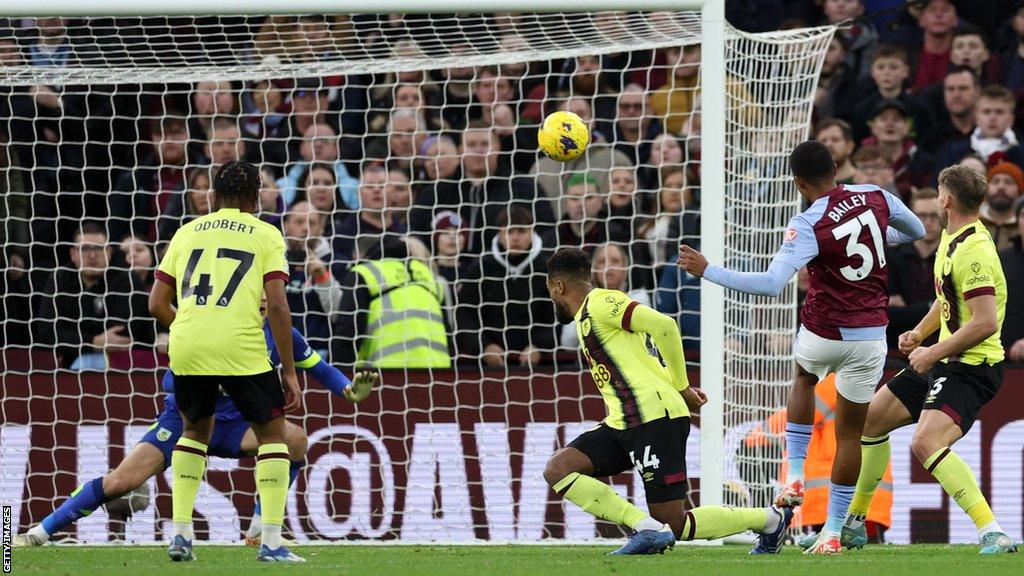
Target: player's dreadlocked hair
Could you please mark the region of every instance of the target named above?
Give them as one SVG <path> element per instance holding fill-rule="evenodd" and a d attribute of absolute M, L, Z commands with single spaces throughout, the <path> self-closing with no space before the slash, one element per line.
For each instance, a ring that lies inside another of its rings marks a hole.
<path fill-rule="evenodd" d="M 259 194 L 262 184 L 260 172 L 253 164 L 243 161 L 231 161 L 221 167 L 217 173 L 213 184 L 215 205 L 219 207 L 224 205 L 245 206 L 257 206 L 259 201 Z"/>
<path fill-rule="evenodd" d="M 556 251 L 547 262 L 549 276 L 570 280 L 589 282 L 592 275 L 591 258 L 585 251 L 574 247 L 566 247 Z"/>

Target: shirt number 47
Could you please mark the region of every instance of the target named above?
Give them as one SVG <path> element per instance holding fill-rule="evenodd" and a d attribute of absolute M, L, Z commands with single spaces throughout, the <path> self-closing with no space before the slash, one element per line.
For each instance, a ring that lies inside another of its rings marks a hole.
<path fill-rule="evenodd" d="M 646 445 L 643 450 L 643 454 L 642 458 L 638 460 L 636 457 L 636 451 L 630 451 L 629 456 L 637 472 L 642 475 L 645 468 L 659 469 L 660 461 L 654 452 L 652 454 L 650 445 Z"/>

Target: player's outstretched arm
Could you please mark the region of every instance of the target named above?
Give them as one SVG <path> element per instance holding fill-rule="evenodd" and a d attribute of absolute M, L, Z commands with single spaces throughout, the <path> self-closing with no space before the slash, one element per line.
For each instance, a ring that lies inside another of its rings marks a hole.
<path fill-rule="evenodd" d="M 719 266 L 709 265 L 703 255 L 683 243 L 680 247 L 678 265 L 689 273 L 728 288 L 747 293 L 774 297 L 780 295 L 785 286 L 797 270 L 788 264 L 777 259 L 772 262 L 767 271 L 756 273 L 737 272 Z"/>
<path fill-rule="evenodd" d="M 632 302 L 628 308 L 629 312 L 628 321 L 624 321 L 623 328 L 635 332 L 642 332 L 649 335 L 664 359 L 673 383 L 680 392 L 689 387 L 681 338 L 678 326 L 674 319 L 647 306 Z"/>
<path fill-rule="evenodd" d="M 904 204 L 902 200 L 887 191 L 883 191 L 890 210 L 889 225 L 886 231 L 886 243 L 908 243 L 921 239 L 925 234 L 925 228 L 920 219 Z"/>

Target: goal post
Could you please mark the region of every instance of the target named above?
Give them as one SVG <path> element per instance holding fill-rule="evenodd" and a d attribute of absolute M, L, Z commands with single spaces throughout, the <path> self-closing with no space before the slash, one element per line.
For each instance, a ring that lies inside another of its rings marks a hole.
<path fill-rule="evenodd" d="M 198 112 L 193 87 L 212 82 L 213 111 L 226 90 L 239 123 L 258 111 L 251 85 L 282 81 L 284 102 L 311 78 L 332 95 L 332 114 L 360 116 L 365 132 L 347 135 L 343 119 L 334 123 L 342 141 L 366 157 L 382 145 L 385 165 L 395 159 L 387 129 L 399 120 L 396 77 L 423 72 L 409 163 L 415 188 L 423 157 L 469 123 L 447 115 L 453 94 L 468 100 L 459 106 L 473 110 L 481 71 L 524 65 L 513 95 L 517 126 L 502 125 L 505 161 L 522 166 L 515 174 L 543 189 L 546 177 L 558 184 L 529 202 L 535 218 L 562 208 L 568 174 L 600 170 L 606 179 L 618 161 L 613 143 L 595 146 L 612 159 L 562 166 L 535 160 L 535 144 L 521 134 L 537 121 L 527 110 L 551 111 L 550 104 L 576 98 L 573 59 L 598 56 L 598 74 L 614 75 L 617 93 L 589 95 L 596 127 L 610 142 L 623 111 L 616 106 L 634 83 L 644 84 L 643 117 L 661 122 L 680 150 L 678 160 L 659 150 L 660 164 L 631 163 L 637 193 L 658 207 L 669 174 L 684 173 L 684 211 L 699 213 L 698 229 L 666 237 L 655 214 L 646 228 L 639 213 L 629 216 L 624 254 L 635 262 L 638 248 L 659 254 L 649 268 L 675 266 L 662 244 L 682 238 L 698 245 L 709 261 L 744 270 L 765 269 L 800 201 L 784 163 L 790 149 L 807 137 L 816 83 L 834 27 L 749 34 L 733 29 L 725 21 L 725 0 L 593 0 L 585 2 L 510 0 L 500 9 L 520 13 L 507 22 L 496 17 L 474 18 L 494 6 L 477 0 L 281 1 L 251 0 L 154 2 L 121 0 L 9 0 L 0 7 L 0 18 L 65 16 L 82 57 L 72 66 L 39 66 L 22 43 L 20 65 L 0 66 L 0 97 L 30 104 L 10 107 L 12 121 L 39 127 L 40 144 L 11 137 L 29 181 L 4 200 L 5 241 L 43 271 L 60 268 L 70 220 L 89 215 L 91 201 L 97 201 L 109 230 L 149 230 L 158 244 L 160 213 L 140 214 L 140 204 L 131 205 L 126 229 L 114 215 L 113 198 L 143 192 L 102 187 L 101 168 L 131 180 L 139 150 L 152 144 L 140 127 L 169 118 L 210 131 L 215 113 Z M 556 335 L 548 367 L 490 369 L 478 358 L 432 382 L 429 374 L 412 369 L 385 380 L 380 401 L 341 419 L 330 413 L 326 391 L 311 391 L 318 407 L 302 419 L 317 444 L 301 486 L 333 486 L 335 468 L 350 475 L 342 491 L 351 514 L 339 521 L 328 496 L 289 496 L 289 522 L 301 539 L 376 538 L 529 540 L 553 535 L 575 541 L 595 535 L 594 525 L 566 507 L 561 520 L 549 519 L 543 501 L 547 493 L 531 456 L 567 442 L 601 411 L 590 377 L 557 361 L 568 352 Z M 699 304 L 686 306 L 680 296 L 673 313 L 696 328 L 684 335 L 699 382 L 710 398 L 700 415 L 699 442 L 691 442 L 701 504 L 764 505 L 780 455 L 775 449 L 745 446 L 743 436 L 783 406 L 793 361 L 786 341 L 796 332 L 796 288 L 792 283 L 778 300 L 739 295 L 680 276 L 673 290 L 699 295 Z M 30 418 L 50 408 L 55 425 L 82 424 L 75 449 L 118 440 L 126 450 L 159 405 L 138 391 L 156 393 L 154 369 L 108 365 L 107 372 L 70 372 L 67 366 L 40 363 L 34 331 L 29 342 L 7 346 L 26 353 L 29 369 L 7 373 L 1 453 L 10 479 L 25 471 L 25 514 L 33 519 L 71 484 L 62 474 L 86 481 L 118 456 L 68 463 L 56 455 L 60 437 L 49 439 L 55 455 L 41 456 L 31 441 L 38 423 Z M 670 130 L 672 104 L 657 112 L 650 96 L 684 64 L 658 60 L 661 50 L 700 45 L 699 80 L 669 95 L 691 103 L 684 122 Z M 217 514 L 210 524 L 233 529 L 231 506 L 250 485 L 233 474 L 207 493 Z M 347 84 L 336 77 L 371 78 L 355 88 L 381 96 L 390 108 L 368 103 L 363 110 L 344 100 Z M 37 86 L 73 86 L 84 103 L 49 109 Z M 297 42 L 295 18 L 325 14 L 322 44 Z M 385 20 L 364 24 L 356 15 L 422 14 L 421 27 Z M 468 470 L 452 473 L 443 454 L 453 441 Z M 467 496 L 433 498 L 435 479 L 438 486 L 468 485 Z M 296 158 L 287 155 L 272 175 L 289 186 Z M 139 542 L 161 533 L 157 513 L 143 520 Z M 118 121 L 136 126 L 130 141 L 111 136 Z M 620 477 L 618 488 L 641 502 L 642 484 L 625 485 Z M 341 454 L 343 442 L 371 445 L 366 453 Z M 431 72 L 457 68 L 478 68 L 465 77 Z M 242 136 L 251 152 L 264 126 Z M 99 540 L 101 519 L 80 533 Z M 0 320 L 5 327 L 21 323 L 9 309 Z M 453 327 L 451 341 L 479 335 Z M 51 378 L 41 393 L 32 391 L 40 374 Z M 484 115 L 496 126 L 500 99 Z M 664 295 L 658 275 L 647 292 Z M 17 32 L 0 24 L 0 42 Z M 45 287 L 33 283 L 30 296 L 37 301 Z M 373 485 L 372 495 L 360 495 L 360 481 Z M 360 465 L 385 470 L 361 477 Z M 128 106 L 97 107 L 120 97 Z M 212 154 L 198 142 L 187 153 Z M 466 532 L 450 522 L 480 523 Z M 123 38 L 111 22 L 127 22 Z M 73 123 L 80 133 L 54 131 Z M 119 426 L 114 432 L 103 427 L 108 418 Z M 356 195 L 358 173 L 348 183 Z M 271 49 L 254 41 L 264 34 Z M 636 146 L 654 144 L 654 133 Z M 69 202 L 65 187 L 80 195 Z M 536 73 L 527 64 L 545 62 Z M 449 174 L 460 185 L 468 177 Z M 102 168 L 88 163 L 103 156 Z M 227 499 L 215 493 L 227 485 Z"/>

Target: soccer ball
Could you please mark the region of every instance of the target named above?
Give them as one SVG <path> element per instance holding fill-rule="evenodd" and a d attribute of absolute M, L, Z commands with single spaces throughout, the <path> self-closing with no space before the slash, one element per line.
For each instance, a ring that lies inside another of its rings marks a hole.
<path fill-rule="evenodd" d="M 585 152 L 590 140 L 590 134 L 587 125 L 577 114 L 566 111 L 559 111 L 551 114 L 546 117 L 538 132 L 538 143 L 540 148 L 549 158 L 561 162 L 567 162 L 579 157 Z"/>

